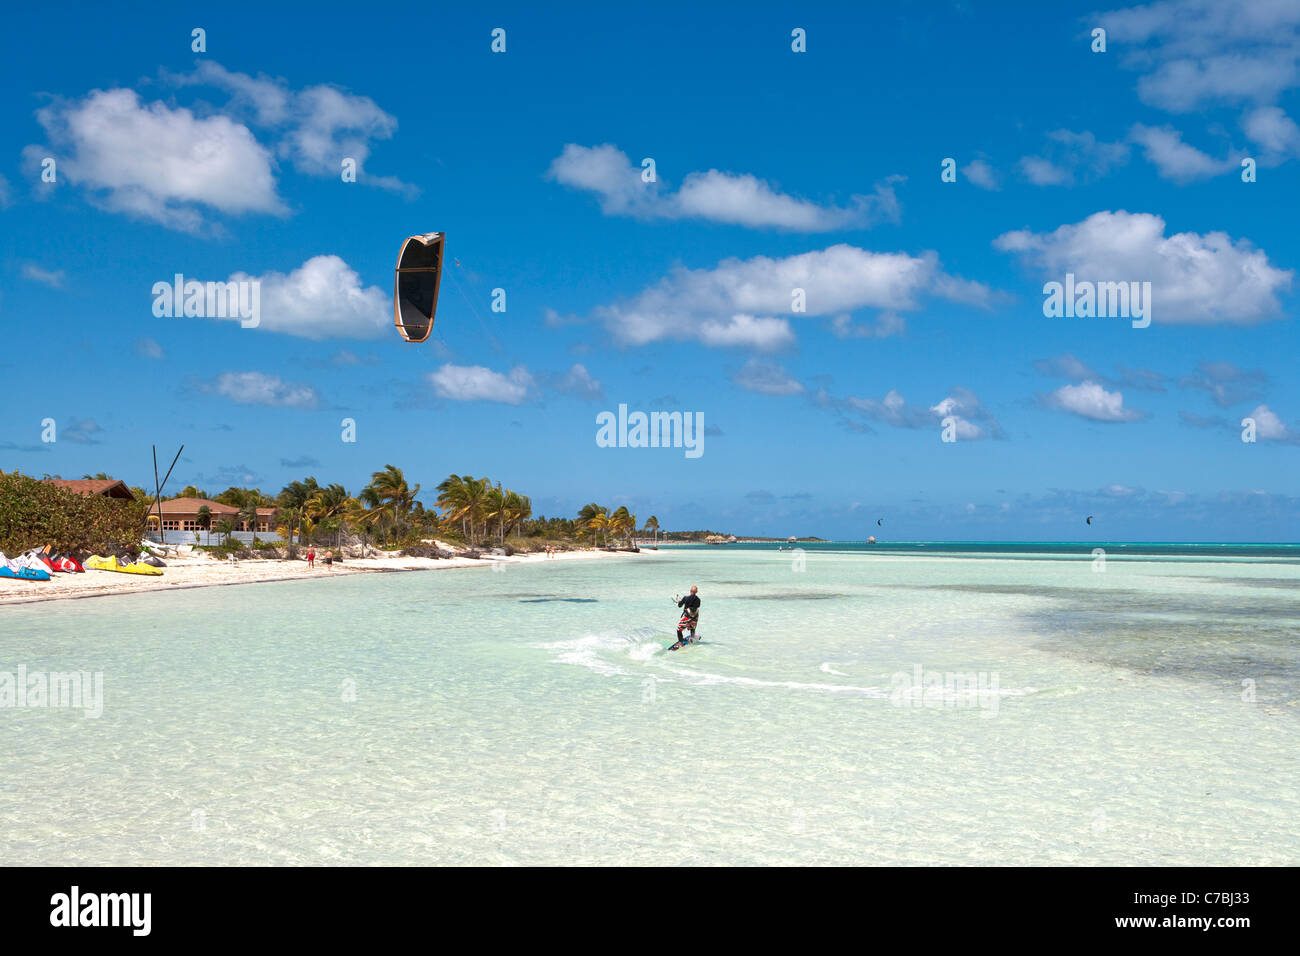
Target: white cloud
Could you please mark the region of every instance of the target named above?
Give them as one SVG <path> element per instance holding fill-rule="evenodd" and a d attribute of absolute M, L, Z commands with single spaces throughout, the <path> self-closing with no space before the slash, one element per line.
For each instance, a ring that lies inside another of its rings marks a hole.
<path fill-rule="evenodd" d="M 1258 160 L 1264 165 L 1273 165 L 1293 156 L 1300 155 L 1300 127 L 1277 106 L 1264 106 L 1247 113 L 1242 120 L 1242 126 L 1248 138 L 1264 151 Z"/>
<path fill-rule="evenodd" d="M 155 360 L 159 360 L 165 357 L 164 349 L 154 340 L 150 338 L 140 338 L 135 341 L 134 346 L 136 353 L 143 357 Z"/>
<path fill-rule="evenodd" d="M 1142 489 L 1124 485 L 1117 483 L 1113 483 L 1100 489 L 1100 494 L 1107 497 L 1117 498 L 1134 497 L 1142 494 Z"/>
<path fill-rule="evenodd" d="M 221 115 L 199 118 L 186 108 L 172 108 L 160 102 L 142 104 L 137 94 L 130 89 L 96 90 L 80 101 L 60 101 L 38 110 L 36 116 L 49 137 L 52 151 L 59 157 L 59 170 L 69 181 L 85 188 L 96 203 L 111 211 L 127 213 L 185 231 L 198 231 L 204 222 L 202 206 L 233 214 L 256 212 L 281 214 L 285 208 L 277 195 L 270 154 L 245 127 Z M 29 165 L 38 164 L 47 148 L 30 145 L 23 151 Z"/>
<path fill-rule="evenodd" d="M 396 119 L 384 112 L 368 97 L 351 95 L 327 86 L 315 86 L 305 90 L 295 96 L 296 120 L 280 150 L 281 155 L 290 158 L 298 168 L 315 175 L 338 176 L 343 157 L 355 158 L 364 174 L 364 162 L 369 156 L 369 140 L 391 138 L 397 126 Z M 394 185 L 394 180 L 369 178 L 381 185 Z"/>
<path fill-rule="evenodd" d="M 1216 159 L 1183 141 L 1179 132 L 1169 127 L 1155 128 L 1137 124 L 1130 130 L 1130 137 L 1142 147 L 1146 159 L 1156 166 L 1160 176 L 1181 184 L 1222 174 L 1239 168 L 1242 155 L 1238 152 L 1231 153 L 1223 159 Z"/>
<path fill-rule="evenodd" d="M 101 430 L 100 426 L 92 419 L 72 420 L 58 432 L 58 438 L 80 444 L 100 444 L 99 440 L 95 437 Z"/>
<path fill-rule="evenodd" d="M 854 323 L 850 314 L 839 314 L 831 320 L 831 331 L 838 338 L 844 339 L 857 338 L 883 338 L 903 334 L 906 329 L 905 319 L 893 312 L 881 312 L 874 323 Z"/>
<path fill-rule="evenodd" d="M 1050 406 L 1087 419 L 1103 422 L 1129 422 L 1139 420 L 1144 417 L 1141 412 L 1123 407 L 1123 397 L 1121 391 L 1109 392 L 1100 385 L 1090 380 L 1080 384 L 1063 386 L 1047 396 L 1046 403 Z"/>
<path fill-rule="evenodd" d="M 1114 167 L 1128 162 L 1129 148 L 1126 144 L 1100 141 L 1089 130 L 1078 133 L 1060 128 L 1048 134 L 1050 156 L 1026 156 L 1021 159 L 1019 165 L 1022 175 L 1032 184 L 1041 186 L 1060 185 L 1074 185 L 1077 181 L 1091 182 L 1105 175 Z"/>
<path fill-rule="evenodd" d="M 629 215 L 643 218 L 698 219 L 757 228 L 776 228 L 802 232 L 815 232 L 865 227 L 883 220 L 898 222 L 901 210 L 892 185 L 902 177 L 892 177 L 874 187 L 874 194 L 854 196 L 848 206 L 821 205 L 783 193 L 753 175 L 723 172 L 715 169 L 688 173 L 674 194 L 661 181 L 643 182 L 643 168 L 633 165 L 626 154 L 611 144 L 589 147 L 569 143 L 549 167 L 547 176 L 565 185 L 598 194 L 603 212 L 608 215 Z"/>
<path fill-rule="evenodd" d="M 1273 268 L 1264 252 L 1253 248 L 1247 240 L 1234 240 L 1224 232 L 1164 234 L 1166 223 L 1154 214 L 1103 211 L 1093 214 L 1080 223 L 1063 225 L 1052 233 L 1010 232 L 996 238 L 994 247 L 1019 256 L 1025 263 L 1041 270 L 1044 276 L 1059 282 L 1070 271 L 1078 281 L 1151 281 L 1154 321 L 1173 324 L 1254 323 L 1278 317 L 1281 311 L 1278 294 L 1290 287 L 1294 272 Z"/>
<path fill-rule="evenodd" d="M 961 168 L 962 175 L 974 185 L 985 190 L 996 190 L 1000 188 L 996 174 L 992 166 L 985 159 L 978 158 Z"/>
<path fill-rule="evenodd" d="M 315 340 L 330 338 L 377 338 L 392 332 L 392 295 L 374 286 L 363 286 L 357 273 L 336 255 L 319 255 L 308 260 L 287 275 L 272 271 L 256 277 L 241 272 L 231 275 L 229 281 L 255 281 L 260 283 L 261 309 L 260 330 L 282 333 Z"/>
<path fill-rule="evenodd" d="M 986 286 L 944 274 L 933 251 L 915 257 L 902 253 L 876 253 L 840 243 L 828 248 L 780 259 L 758 256 L 747 260 L 727 259 L 711 270 L 679 268 L 629 301 L 601 307 L 594 312 L 623 344 L 642 345 L 663 340 L 696 340 L 712 346 L 731 345 L 771 350 L 787 346 L 795 339 L 787 317 L 803 314 L 794 312 L 793 291 L 804 289 L 808 316 L 826 316 L 865 307 L 896 312 L 918 308 L 924 296 L 935 296 L 964 303 L 985 304 L 992 296 Z"/>
<path fill-rule="evenodd" d="M 1044 375 L 1067 378 L 1073 381 L 1080 381 L 1088 379 L 1097 380 L 1100 376 L 1092 368 L 1071 354 L 1067 353 L 1050 359 L 1040 360 L 1034 363 L 1036 369 Z"/>
<path fill-rule="evenodd" d="M 1219 0 L 1164 0 L 1160 2 L 1102 13 L 1097 20 L 1107 30 L 1109 42 L 1121 50 L 1128 46 L 1139 47 L 1127 59 L 1128 64 L 1142 73 L 1137 87 L 1143 101 L 1173 112 L 1188 112 L 1208 103 L 1267 103 L 1296 84 L 1300 44 L 1300 6 L 1292 0 L 1258 0 L 1248 3 L 1224 3 Z"/>
<path fill-rule="evenodd" d="M 585 366 L 576 362 L 556 384 L 556 390 L 586 400 L 598 400 L 604 397 L 604 390 L 601 382 L 593 378 Z"/>
<path fill-rule="evenodd" d="M 1019 164 L 1022 174 L 1031 184 L 1041 186 L 1064 185 L 1070 182 L 1072 177 L 1069 170 L 1041 157 L 1026 156 L 1022 158 Z"/>
<path fill-rule="evenodd" d="M 931 406 L 909 404 L 897 389 L 892 389 L 881 399 L 850 397 L 842 401 L 828 403 L 843 411 L 896 427 L 914 429 L 941 428 L 944 419 L 951 418 L 958 440 L 974 440 L 1004 437 L 1001 426 L 972 391 L 957 386 L 947 396 Z"/>
<path fill-rule="evenodd" d="M 1260 439 L 1287 442 L 1294 442 L 1297 438 L 1287 427 L 1281 418 L 1266 405 L 1260 404 L 1247 416 L 1254 419 L 1256 424 L 1256 437 Z"/>
<path fill-rule="evenodd" d="M 747 347 L 767 351 L 773 351 L 787 347 L 795 342 L 793 332 L 785 319 L 770 317 L 759 317 L 742 313 L 738 313 L 726 318 L 704 320 L 697 327 L 696 336 L 703 344 L 713 347 Z"/>
<path fill-rule="evenodd" d="M 56 288 L 61 288 L 65 277 L 64 270 L 47 270 L 34 264 L 29 263 L 22 266 L 22 275 L 26 278 Z"/>
<path fill-rule="evenodd" d="M 392 138 L 398 122 L 368 97 L 349 93 L 329 85 L 315 85 L 295 92 L 286 81 L 260 74 L 256 77 L 228 70 L 213 61 L 202 61 L 192 73 L 167 76 L 179 86 L 210 86 L 230 93 L 229 110 L 247 117 L 251 123 L 274 130 L 279 139 L 276 148 L 277 154 L 293 163 L 297 170 L 312 175 L 338 177 L 344 157 L 357 162 L 358 182 L 411 193 L 412 187 L 394 178 L 370 175 L 365 168 L 373 141 Z"/>
<path fill-rule="evenodd" d="M 203 390 L 222 396 L 240 404 L 295 408 L 315 408 L 319 403 L 319 396 L 312 385 L 286 382 L 277 376 L 258 372 L 225 372 L 213 382 L 203 385 Z"/>
<path fill-rule="evenodd" d="M 660 186 L 658 182 L 643 182 L 641 178 L 642 170 L 632 165 L 626 154 L 610 143 L 590 148 L 568 143 L 560 155 L 550 164 L 547 176 L 565 185 L 594 192 L 600 197 L 602 211 L 608 215 L 630 215 L 649 216 L 660 197 Z"/>
<path fill-rule="evenodd" d="M 1261 369 L 1242 369 L 1227 361 L 1209 362 L 1198 362 L 1198 369 L 1196 373 L 1181 377 L 1178 381 L 1179 387 L 1205 390 L 1219 407 L 1226 408 L 1239 403 L 1260 398 L 1268 381 L 1268 375 Z"/>
<path fill-rule="evenodd" d="M 973 392 L 963 388 L 954 388 L 950 395 L 929 409 L 941 423 L 946 419 L 951 419 L 954 425 L 956 437 L 960 440 L 976 440 L 988 437 L 1001 437 L 1001 429 Z M 975 423 L 972 419 L 982 420 L 991 427 L 989 431 Z"/>
<path fill-rule="evenodd" d="M 521 366 L 515 368 L 508 374 L 502 374 L 481 366 L 458 366 L 446 364 L 429 374 L 428 378 L 438 396 L 455 401 L 491 401 L 514 405 L 522 404 L 535 387 L 535 382 L 527 369 Z"/>
<path fill-rule="evenodd" d="M 798 394 L 805 388 L 779 365 L 763 362 L 756 359 L 750 359 L 733 375 L 732 382 L 743 389 L 757 393 L 778 396 Z"/>

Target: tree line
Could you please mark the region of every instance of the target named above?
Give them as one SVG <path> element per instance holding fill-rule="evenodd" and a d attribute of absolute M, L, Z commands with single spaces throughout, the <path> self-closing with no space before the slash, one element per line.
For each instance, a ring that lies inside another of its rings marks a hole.
<path fill-rule="evenodd" d="M 215 495 L 193 485 L 163 499 L 203 498 L 239 509 L 235 518 L 214 516 L 206 505 L 197 510 L 199 526 L 227 537 L 236 530 L 235 520 L 256 529 L 258 509 L 273 508 L 272 525 L 281 538 L 300 542 L 337 541 L 344 535 L 357 535 L 374 544 L 398 544 L 441 535 L 470 545 L 503 544 L 512 537 L 553 539 L 595 544 L 633 543 L 637 532 L 658 534 L 659 520 L 652 515 L 640 529 L 637 517 L 623 505 L 612 510 L 593 502 L 583 506 L 575 518 L 533 516 L 531 498 L 484 477 L 451 474 L 435 487 L 437 495 L 433 508 L 417 500 L 422 485 L 411 485 L 401 469 L 390 464 L 372 474 L 369 482 L 353 495 L 339 483 L 321 484 L 314 476 L 289 482 L 274 497 L 259 490 L 233 486 Z M 151 506 L 155 497 L 143 488 L 132 487 L 134 496 Z"/>

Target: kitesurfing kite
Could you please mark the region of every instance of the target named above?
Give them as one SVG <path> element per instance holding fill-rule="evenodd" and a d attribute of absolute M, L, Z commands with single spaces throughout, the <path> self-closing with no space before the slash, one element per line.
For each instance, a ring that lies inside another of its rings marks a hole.
<path fill-rule="evenodd" d="M 1086 521 L 1086 522 L 1090 526 L 1093 519 L 1093 516 L 1089 515 L 1091 516 L 1087 516 Z"/>
<path fill-rule="evenodd" d="M 411 343 L 423 343 L 429 338 L 434 324 L 443 258 L 444 234 L 436 233 L 407 237 L 400 250 L 395 273 L 394 300 L 395 325 L 404 340 Z"/>
<path fill-rule="evenodd" d="M 877 524 L 878 526 L 882 526 L 883 519 L 878 519 Z"/>

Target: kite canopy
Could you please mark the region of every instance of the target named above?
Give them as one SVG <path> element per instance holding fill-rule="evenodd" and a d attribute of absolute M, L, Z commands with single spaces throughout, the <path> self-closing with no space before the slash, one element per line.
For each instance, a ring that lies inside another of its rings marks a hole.
<path fill-rule="evenodd" d="M 443 233 L 431 233 L 409 237 L 403 242 L 398 258 L 395 275 L 394 300 L 395 325 L 405 341 L 412 343 L 421 343 L 427 340 L 433 328 L 438 296 L 443 257 L 444 237 Z"/>

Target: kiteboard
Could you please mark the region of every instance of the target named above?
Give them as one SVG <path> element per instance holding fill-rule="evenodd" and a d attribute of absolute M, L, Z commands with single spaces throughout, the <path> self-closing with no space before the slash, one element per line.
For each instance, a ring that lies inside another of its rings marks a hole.
<path fill-rule="evenodd" d="M 394 297 L 395 324 L 403 339 L 410 343 L 422 343 L 428 339 L 434 325 L 443 259 L 444 234 L 436 232 L 407 238 L 400 249 L 395 274 Z"/>
<path fill-rule="evenodd" d="M 51 579 L 50 572 L 31 568 L 18 568 L 7 566 L 0 566 L 0 578 L 35 581 L 47 581 Z"/>
<path fill-rule="evenodd" d="M 668 647 L 667 650 L 678 650 L 702 642 L 702 636 L 698 634 L 693 638 L 685 638 Z"/>

